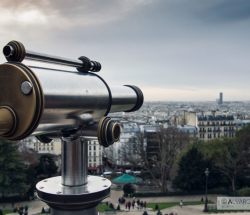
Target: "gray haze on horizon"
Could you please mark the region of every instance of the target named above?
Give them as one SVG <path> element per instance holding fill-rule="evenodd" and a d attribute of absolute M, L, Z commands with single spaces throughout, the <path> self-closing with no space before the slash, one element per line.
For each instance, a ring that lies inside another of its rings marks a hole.
<path fill-rule="evenodd" d="M 103 68 L 100 74 L 108 83 L 117 85 L 124 84 L 132 84 L 141 87 L 145 95 L 146 100 L 191 100 L 215 100 L 220 91 L 224 92 L 225 100 L 250 100 L 250 59 L 250 1 L 246 0 L 111 0 L 81 0 L 69 1 L 65 0 L 17 1 L 0 0 L 0 35 L 1 39 L 0 47 L 4 46 L 10 40 L 20 40 L 31 50 L 73 58 L 85 55 L 102 63 Z M 4 59 L 1 55 L 0 59 L 2 63 Z"/>

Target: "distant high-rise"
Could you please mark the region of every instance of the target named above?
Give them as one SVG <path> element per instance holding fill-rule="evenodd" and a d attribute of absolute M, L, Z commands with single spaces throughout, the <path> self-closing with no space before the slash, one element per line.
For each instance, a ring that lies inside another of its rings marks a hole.
<path fill-rule="evenodd" d="M 223 104 L 223 93 L 221 91 L 219 94 L 218 104 Z"/>

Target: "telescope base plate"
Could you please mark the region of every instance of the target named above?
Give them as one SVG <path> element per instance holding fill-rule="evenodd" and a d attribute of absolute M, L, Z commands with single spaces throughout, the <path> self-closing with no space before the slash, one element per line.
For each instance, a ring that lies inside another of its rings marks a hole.
<path fill-rule="evenodd" d="M 107 179 L 102 177 L 94 176 L 87 176 L 87 182 L 85 185 L 77 186 L 65 186 L 61 184 L 62 180 L 61 176 L 57 176 L 59 177 L 54 177 L 43 180 L 37 183 L 36 187 L 37 191 L 37 194 L 40 199 L 46 203 L 53 209 L 69 211 L 70 210 L 81 210 L 89 208 L 93 208 L 97 206 L 102 200 L 108 196 L 110 192 L 111 182 Z"/>

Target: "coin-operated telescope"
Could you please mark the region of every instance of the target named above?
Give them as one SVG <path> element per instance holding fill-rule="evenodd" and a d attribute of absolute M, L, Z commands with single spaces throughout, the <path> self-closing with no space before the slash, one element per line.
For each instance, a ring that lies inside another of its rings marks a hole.
<path fill-rule="evenodd" d="M 36 185 L 38 197 L 50 206 L 53 214 L 97 214 L 96 205 L 102 200 L 109 195 L 111 182 L 105 178 L 87 175 L 88 151 L 87 142 L 88 138 L 98 138 L 100 144 L 106 147 L 119 140 L 120 132 L 120 124 L 107 116 L 108 113 L 126 111 L 124 112 L 137 111 L 143 105 L 143 95 L 140 89 L 132 85 L 110 87 L 96 72 L 101 71 L 101 64 L 86 57 L 80 57 L 78 61 L 27 51 L 21 42 L 11 41 L 3 49 L 3 53 L 8 62 L 0 65 L 0 137 L 9 140 L 20 140 L 34 134 L 41 142 L 48 143 L 54 138 L 60 137 L 62 141 L 62 176 L 49 178 L 40 182 Z"/>

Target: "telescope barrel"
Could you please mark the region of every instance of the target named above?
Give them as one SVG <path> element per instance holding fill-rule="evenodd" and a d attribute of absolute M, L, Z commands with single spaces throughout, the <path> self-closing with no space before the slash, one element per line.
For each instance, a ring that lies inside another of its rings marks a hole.
<path fill-rule="evenodd" d="M 38 136 L 54 136 L 62 136 L 66 130 L 79 129 L 83 127 L 87 131 L 95 128 L 93 132 L 87 132 L 86 135 L 98 135 L 99 140 L 102 140 L 104 146 L 108 146 L 110 143 L 119 139 L 120 129 L 115 122 L 110 119 L 100 120 L 105 116 L 114 112 L 128 112 L 137 110 L 143 105 L 143 94 L 139 88 L 131 85 L 119 86 L 110 86 L 99 76 L 95 73 L 87 72 L 83 73 L 66 67 L 62 69 L 43 67 L 43 63 L 37 61 L 35 66 L 24 64 L 17 61 L 11 61 L 0 65 L 0 115 L 3 116 L 0 120 L 0 137 L 12 140 L 19 140 L 24 138 L 31 134 Z M 13 52 L 9 43 L 4 49 L 6 57 L 9 52 Z M 19 45 L 22 43 L 13 43 Z M 103 132 L 100 135 L 99 131 Z"/>

